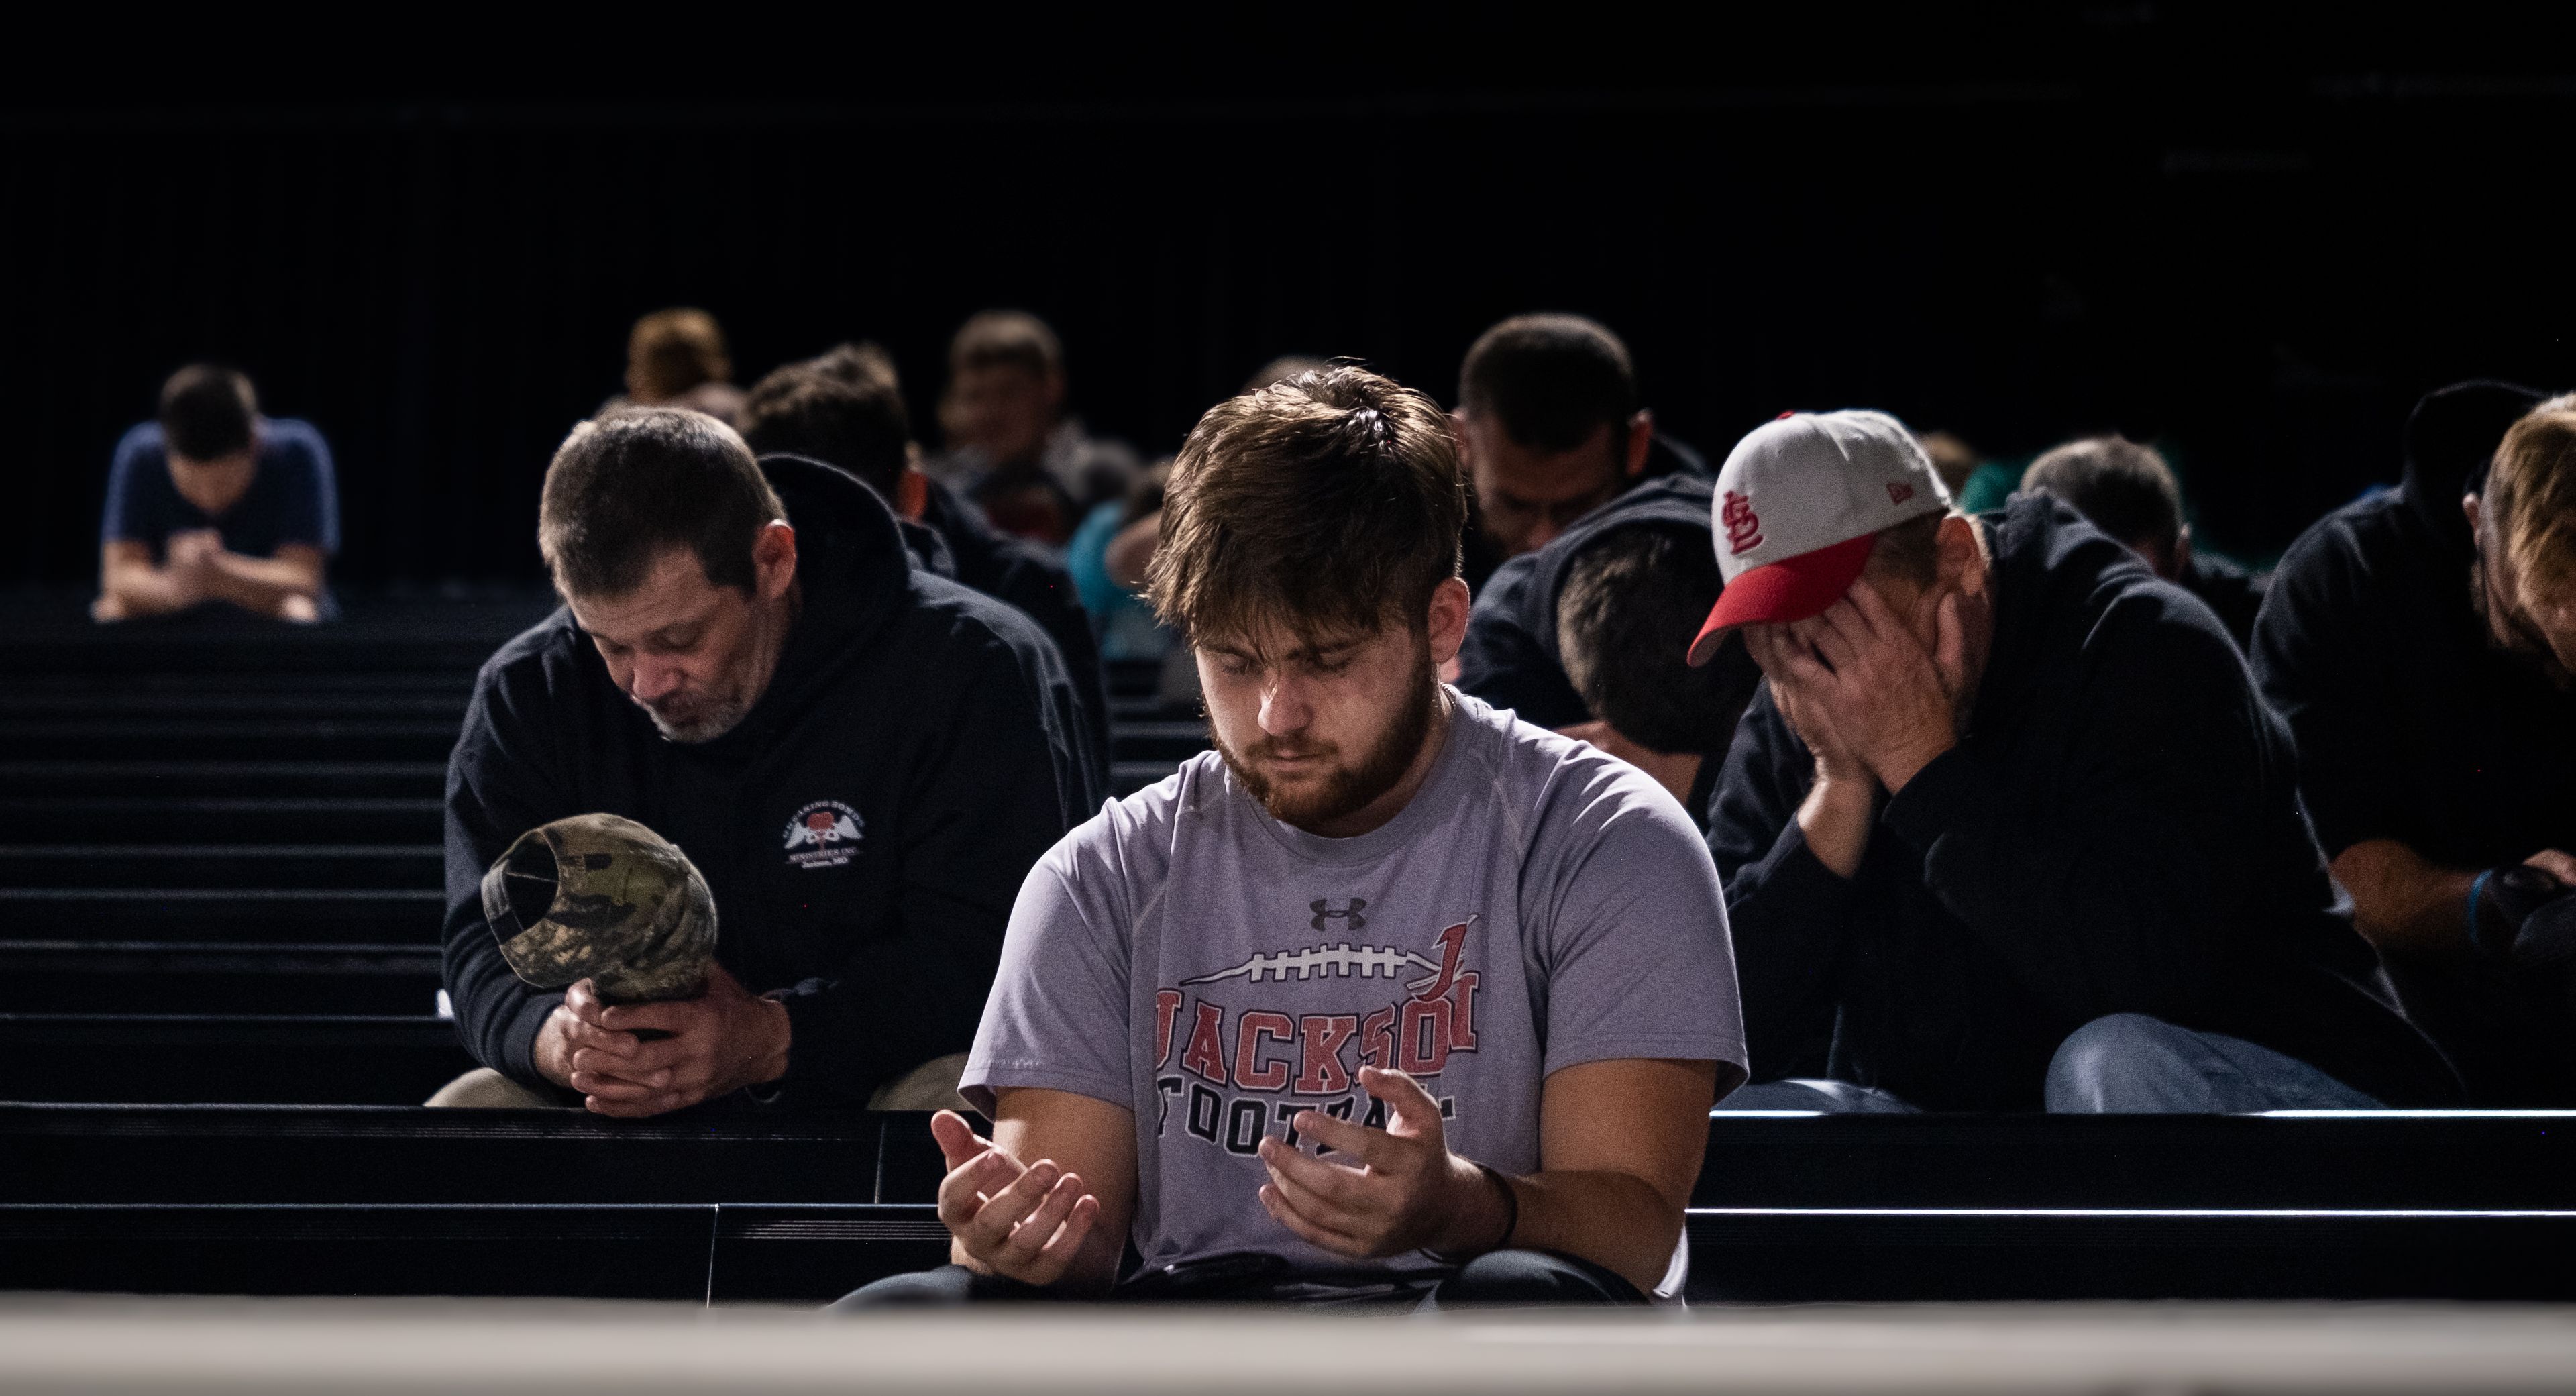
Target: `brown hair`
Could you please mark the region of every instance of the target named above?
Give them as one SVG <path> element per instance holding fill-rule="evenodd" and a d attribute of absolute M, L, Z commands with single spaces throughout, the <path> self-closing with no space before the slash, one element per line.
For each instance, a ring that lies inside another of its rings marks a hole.
<path fill-rule="evenodd" d="M 629 345 L 630 392 L 646 402 L 664 402 L 703 384 L 730 381 L 731 367 L 722 333 L 714 317 L 700 308 L 678 307 L 653 312 L 638 319 L 631 331 Z"/>
<path fill-rule="evenodd" d="M 2482 494 L 2482 512 L 2492 519 L 2496 535 L 2525 587 L 2557 591 L 2576 585 L 2576 394 L 2567 394 L 2538 404 L 2509 427 L 2495 453 Z"/>
<path fill-rule="evenodd" d="M 667 407 L 617 410 L 575 427 L 550 462 L 540 499 L 539 546 L 559 591 L 568 596 L 613 597 L 630 593 L 647 579 L 656 559 L 671 548 L 685 546 L 695 553 L 711 583 L 751 591 L 755 588 L 754 543 L 767 523 L 785 518 L 784 508 L 742 439 L 730 427 L 702 413 Z"/>
<path fill-rule="evenodd" d="M 909 458 L 910 426 L 900 397 L 889 380 L 838 372 L 827 358 L 787 365 L 771 372 L 752 387 L 736 414 L 735 426 L 756 454 L 792 453 L 818 459 L 854 474 L 891 501 Z"/>
<path fill-rule="evenodd" d="M 2063 501 L 2114 540 L 2125 545 L 2174 546 L 2185 523 L 2179 487 L 2170 466 L 2155 448 L 2114 435 L 2082 439 L 2062 444 L 2039 456 L 2025 472 L 2018 487 L 2023 494 L 2044 494 Z"/>
<path fill-rule="evenodd" d="M 1060 343 L 1052 330 L 1035 315 L 1015 310 L 986 310 L 971 317 L 959 328 L 950 345 L 951 373 L 968 369 L 1001 366 L 1018 367 L 1043 378 L 1062 371 L 1063 359 Z"/>
<path fill-rule="evenodd" d="M 1422 627 L 1433 592 L 1460 571 L 1466 495 L 1445 414 L 1429 398 L 1366 369 L 1344 366 L 1309 373 L 1221 403 L 1202 417 L 1175 460 L 1164 503 L 1158 549 L 1147 571 L 1148 596 L 1160 617 L 1195 642 L 1244 637 L 1265 622 L 1282 623 L 1305 639 L 1364 634 L 1396 619 Z"/>

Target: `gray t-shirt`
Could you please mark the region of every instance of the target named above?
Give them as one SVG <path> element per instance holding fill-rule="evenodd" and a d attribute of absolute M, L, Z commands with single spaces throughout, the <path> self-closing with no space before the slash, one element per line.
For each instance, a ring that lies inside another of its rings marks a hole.
<path fill-rule="evenodd" d="M 1668 793 L 1632 766 L 1451 691 L 1455 706 L 1445 745 L 1416 798 L 1379 830 L 1347 839 L 1323 838 L 1274 821 L 1209 752 L 1073 830 L 1031 871 L 1012 912 L 1002 962 L 963 1080 L 966 1098 L 990 1113 L 994 1088 L 1039 1087 L 1095 1097 L 1135 1112 L 1139 1191 L 1132 1238 L 1148 1266 L 1241 1250 L 1281 1254 L 1301 1268 L 1352 1266 L 1294 1236 L 1260 1206 L 1258 1142 L 1305 1108 L 1382 1127 L 1384 1109 L 1356 1083 L 1364 1063 L 1407 1070 L 1441 1103 L 1450 1149 L 1517 1176 L 1538 1169 L 1541 1081 L 1560 1068 L 1610 1058 L 1746 1061 L 1721 885 L 1695 825 Z M 1422 1268 L 1419 1256 L 1382 1262 L 1388 1270 Z"/>

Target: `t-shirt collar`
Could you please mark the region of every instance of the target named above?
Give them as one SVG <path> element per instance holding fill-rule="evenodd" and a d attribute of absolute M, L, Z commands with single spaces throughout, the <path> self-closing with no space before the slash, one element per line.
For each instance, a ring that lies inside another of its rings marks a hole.
<path fill-rule="evenodd" d="M 1386 823 L 1368 833 L 1340 838 L 1322 836 L 1284 823 L 1270 816 L 1228 772 L 1227 781 L 1230 796 L 1243 800 L 1255 822 L 1269 832 L 1285 851 L 1306 861 L 1342 866 L 1369 863 L 1408 843 L 1426 823 L 1437 819 L 1441 810 L 1455 806 L 1463 761 L 1460 749 L 1481 734 L 1482 724 L 1476 720 L 1466 699 L 1453 688 L 1442 686 L 1449 703 L 1448 729 L 1432 767 L 1410 801 Z"/>

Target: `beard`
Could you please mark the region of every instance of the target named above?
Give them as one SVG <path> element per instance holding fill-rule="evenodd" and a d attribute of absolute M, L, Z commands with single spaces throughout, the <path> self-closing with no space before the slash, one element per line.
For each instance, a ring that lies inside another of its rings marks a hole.
<path fill-rule="evenodd" d="M 724 695 L 693 695 L 688 706 L 667 710 L 637 701 L 663 737 L 675 743 L 694 744 L 712 741 L 734 729 L 749 712 L 753 701 L 739 693 Z"/>
<path fill-rule="evenodd" d="M 1400 782 L 1423 746 L 1435 715 L 1438 688 L 1426 645 L 1405 698 L 1388 724 L 1356 761 L 1341 761 L 1339 748 L 1298 743 L 1293 749 L 1324 764 L 1319 774 L 1290 788 L 1264 775 L 1260 762 L 1278 754 L 1282 747 L 1267 737 L 1240 753 L 1228 745 L 1210 721 L 1211 742 L 1235 779 L 1276 821 L 1304 829 L 1340 820 L 1368 806 Z"/>

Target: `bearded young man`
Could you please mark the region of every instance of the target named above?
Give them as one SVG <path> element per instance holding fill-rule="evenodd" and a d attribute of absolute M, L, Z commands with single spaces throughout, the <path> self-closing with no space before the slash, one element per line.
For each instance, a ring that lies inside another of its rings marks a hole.
<path fill-rule="evenodd" d="M 914 566 L 887 507 L 858 479 L 819 462 L 781 455 L 759 462 L 731 428 L 694 410 L 629 408 L 577 427 L 548 467 L 538 541 L 565 607 L 500 650 L 481 671 L 447 780 L 445 979 L 465 1046 L 484 1065 L 430 1102 L 466 1106 L 581 1105 L 608 1116 L 651 1116 L 707 1102 L 930 1108 L 950 1091 L 999 954 L 1011 886 L 1096 800 L 1077 696 L 1055 646 L 1019 611 Z M 485 869 L 526 830 L 587 812 L 625 816 L 677 843 L 707 880 L 722 926 L 704 991 L 686 1000 L 608 1006 L 588 979 L 555 993 L 522 984 L 501 956 L 479 891 Z"/>
<path fill-rule="evenodd" d="M 1103 812 L 1050 851 L 1022 889 L 964 1090 L 996 1122 L 989 1142 L 952 1113 L 933 1119 L 951 1168 L 939 1193 L 955 1264 L 869 1286 L 847 1304 L 1073 1295 L 1629 1302 L 1680 1283 L 1683 1208 L 1702 1159 L 1710 1101 L 1741 1079 L 1743 1058 L 1722 894 L 1693 824 L 1669 795 L 1633 767 L 1464 697 L 1435 678 L 1459 646 L 1469 602 L 1457 573 L 1465 495 L 1445 420 L 1429 400 L 1359 368 L 1334 368 L 1233 398 L 1204 417 L 1177 458 L 1149 583 L 1154 605 L 1193 642 L 1217 750 Z M 1119 1274 L 1130 1241 L 1143 1263 Z"/>

